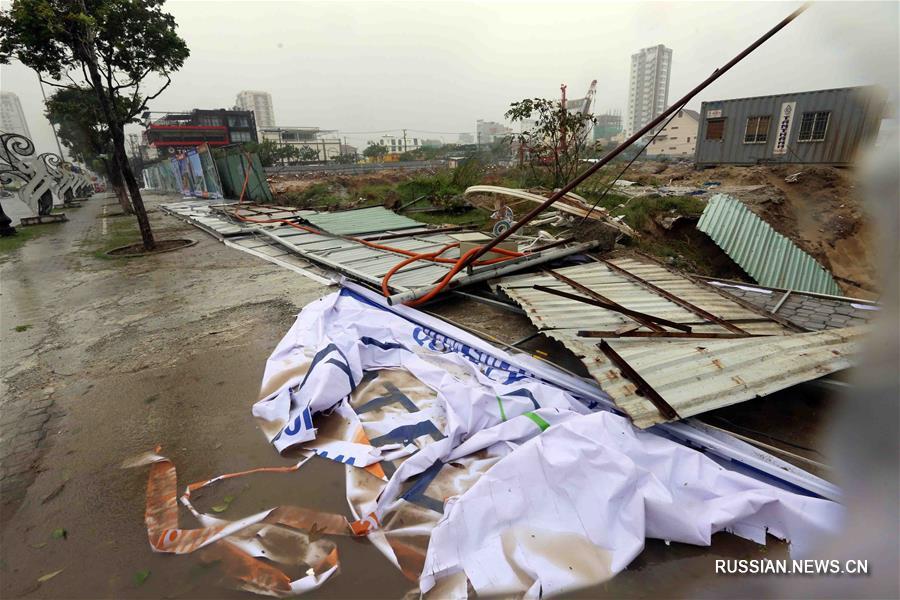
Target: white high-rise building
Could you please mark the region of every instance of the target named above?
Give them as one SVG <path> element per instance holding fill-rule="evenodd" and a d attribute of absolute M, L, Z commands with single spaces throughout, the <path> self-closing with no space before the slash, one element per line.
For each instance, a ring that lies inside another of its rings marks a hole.
<path fill-rule="evenodd" d="M 20 101 L 16 94 L 11 92 L 0 92 L 0 131 L 19 134 L 29 138 L 31 137 Z"/>
<path fill-rule="evenodd" d="M 265 127 L 275 127 L 275 121 L 273 105 L 271 95 L 267 92 L 246 90 L 238 93 L 236 101 L 236 104 L 239 109 L 253 111 L 255 118 L 257 128 L 261 129 Z"/>
<path fill-rule="evenodd" d="M 661 44 L 653 47 L 642 49 L 631 56 L 629 99 L 625 130 L 627 135 L 631 135 L 668 108 L 668 97 L 672 55 L 672 50 Z"/>

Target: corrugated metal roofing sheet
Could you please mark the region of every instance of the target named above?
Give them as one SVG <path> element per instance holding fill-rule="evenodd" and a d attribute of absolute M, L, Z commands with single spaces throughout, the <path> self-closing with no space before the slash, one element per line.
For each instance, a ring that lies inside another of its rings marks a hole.
<path fill-rule="evenodd" d="M 710 287 L 673 273 L 653 262 L 623 258 L 609 262 L 756 336 L 727 339 L 686 338 L 643 338 L 608 336 L 603 339 L 683 418 L 764 395 L 850 366 L 851 357 L 856 353 L 863 330 L 858 328 L 792 335 L 786 327 L 725 297 Z M 549 336 L 560 341 L 582 361 L 591 375 L 640 428 L 666 421 L 648 397 L 638 394 L 636 382 L 629 380 L 598 346 L 602 338 L 585 336 L 584 331 L 613 331 L 636 322 L 619 312 L 593 306 L 534 289 L 535 284 L 582 295 L 578 290 L 549 275 L 516 275 L 499 280 L 498 287 L 525 310 L 531 321 Z M 729 334 L 722 325 L 706 321 L 693 312 L 656 293 L 602 263 L 590 263 L 555 271 L 624 307 L 682 324 L 690 324 L 694 333 Z"/>
<path fill-rule="evenodd" d="M 287 226 L 283 226 L 266 231 L 267 235 L 285 247 L 314 262 L 353 277 L 372 286 L 380 286 L 383 276 L 395 265 L 406 257 L 400 254 L 363 245 L 355 241 L 320 235 Z M 417 262 L 404 267 L 391 278 L 391 287 L 405 292 L 412 287 L 431 284 L 445 276 L 449 269 L 448 265 L 425 262 Z M 419 253 L 431 251 L 453 242 L 452 238 L 443 233 L 414 234 L 410 237 L 390 240 L 391 246 Z"/>
<path fill-rule="evenodd" d="M 853 356 L 858 353 L 865 331 L 863 326 L 818 332 L 778 336 L 711 340 L 625 339 L 609 340 L 610 345 L 633 368 L 684 418 L 765 395 L 851 366 Z M 604 356 L 588 369 L 604 390 L 616 399 L 616 404 L 626 411 L 640 428 L 659 422 L 659 413 L 654 405 L 643 396 L 637 394 L 635 385 L 610 368 L 611 364 Z"/>
<path fill-rule="evenodd" d="M 216 237 L 221 238 L 239 235 L 246 232 L 244 227 L 213 212 L 210 206 L 211 201 L 198 199 L 160 205 L 161 210 L 188 222 L 206 231 Z M 221 203 L 221 200 L 216 200 L 215 203 Z"/>
<path fill-rule="evenodd" d="M 761 285 L 804 291 L 840 295 L 841 291 L 831 274 L 812 257 L 776 231 L 737 199 L 724 194 L 717 194 L 711 198 L 696 227 L 707 235 L 720 247 L 748 274 Z"/>
<path fill-rule="evenodd" d="M 304 219 L 318 229 L 337 235 L 355 235 L 367 233 L 400 230 L 423 226 L 421 223 L 380 206 L 337 212 L 322 212 L 304 215 Z"/>
<path fill-rule="evenodd" d="M 259 231 L 292 251 L 317 264 L 334 270 L 373 287 L 380 288 L 383 276 L 408 256 L 393 251 L 367 246 L 357 241 L 316 234 L 286 226 Z M 429 287 L 444 278 L 453 265 L 420 261 L 405 266 L 394 274 L 390 280 L 390 288 L 395 292 L 408 292 Z M 456 241 L 452 236 L 436 231 L 427 233 L 414 232 L 409 235 L 380 243 L 419 254 L 432 252 Z M 588 249 L 592 244 L 580 244 L 535 253 L 515 260 L 515 264 L 507 267 L 523 270 L 542 262 Z M 487 274 L 505 265 L 476 267 L 471 273 L 464 271 L 455 275 L 452 284 L 456 287 L 472 282 L 490 278 Z M 448 258 L 453 258 L 453 254 L 448 252 Z"/>

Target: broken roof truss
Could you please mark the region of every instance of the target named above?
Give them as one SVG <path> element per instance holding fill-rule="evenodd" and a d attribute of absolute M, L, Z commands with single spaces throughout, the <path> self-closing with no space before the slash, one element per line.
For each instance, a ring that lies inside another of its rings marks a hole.
<path fill-rule="evenodd" d="M 274 206 L 223 204 L 193 200 L 162 205 L 162 209 L 205 230 L 233 247 L 289 268 L 320 281 L 327 275 L 321 269 L 341 274 L 379 290 L 384 276 L 396 265 L 408 257 L 405 253 L 426 254 L 461 241 L 462 227 L 433 228 L 381 207 L 374 207 L 329 213 Z M 596 246 L 595 242 L 577 243 L 555 242 L 500 263 L 475 267 L 456 274 L 447 287 L 453 289 L 531 268 Z M 393 294 L 387 299 L 393 305 L 420 297 L 450 272 L 452 264 L 420 260 L 404 266 L 391 277 L 388 287 Z M 489 241 L 488 235 L 476 234 Z"/>
<path fill-rule="evenodd" d="M 790 323 L 727 295 L 702 281 L 674 273 L 648 260 L 620 258 L 544 272 L 542 276 L 520 275 L 500 279 L 496 286 L 524 309 L 534 324 L 545 334 L 561 342 L 577 356 L 605 392 L 639 427 L 684 418 L 767 394 L 849 367 L 859 347 L 865 328 L 857 327 L 809 333 Z"/>

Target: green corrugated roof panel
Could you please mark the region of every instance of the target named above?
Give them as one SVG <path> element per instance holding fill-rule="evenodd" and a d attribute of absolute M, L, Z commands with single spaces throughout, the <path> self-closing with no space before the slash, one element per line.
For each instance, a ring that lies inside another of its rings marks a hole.
<path fill-rule="evenodd" d="M 696 227 L 705 233 L 749 275 L 761 285 L 795 290 L 837 295 L 842 295 L 842 291 L 830 273 L 812 257 L 776 231 L 737 199 L 725 194 L 717 194 L 711 198 Z"/>
<path fill-rule="evenodd" d="M 338 212 L 322 212 L 312 215 L 304 216 L 304 219 L 319 229 L 337 235 L 350 235 L 386 231 L 400 230 L 423 226 L 423 224 L 407 217 L 397 214 L 383 207 L 378 206 Z"/>

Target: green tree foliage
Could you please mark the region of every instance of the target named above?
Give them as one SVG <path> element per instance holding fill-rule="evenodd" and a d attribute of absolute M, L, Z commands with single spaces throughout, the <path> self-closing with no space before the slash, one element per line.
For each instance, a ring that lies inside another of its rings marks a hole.
<path fill-rule="evenodd" d="M 312 147 L 308 146 L 302 146 L 298 148 L 297 159 L 301 161 L 313 161 L 318 160 L 319 156 L 318 150 Z"/>
<path fill-rule="evenodd" d="M 127 185 L 136 214 L 145 248 L 151 251 L 155 244 L 137 182 L 128 162 L 125 148 L 124 125 L 146 108 L 147 102 L 159 96 L 171 82 L 170 74 L 181 67 L 189 54 L 186 44 L 177 34 L 174 18 L 162 10 L 163 0 L 13 0 L 10 8 L 0 13 L 0 63 L 7 63 L 14 58 L 38 72 L 45 84 L 61 88 L 89 87 L 95 94 L 111 139 L 113 150 Z M 159 85 L 153 93 L 146 92 L 143 88 L 148 77 Z"/>
<path fill-rule="evenodd" d="M 510 136 L 510 143 L 517 145 L 523 157 L 528 163 L 536 180 L 545 180 L 553 188 L 561 187 L 579 171 L 580 159 L 584 157 L 588 148 L 588 133 L 595 120 L 593 115 L 567 111 L 560 101 L 536 98 L 513 102 L 504 116 L 512 122 L 523 122 L 534 121 L 534 125 L 527 130 Z M 544 173 L 549 177 L 541 177 Z"/>
<path fill-rule="evenodd" d="M 331 159 L 336 163 L 341 164 L 356 164 L 359 160 L 359 156 L 355 153 L 348 153 L 335 156 Z"/>
<path fill-rule="evenodd" d="M 92 89 L 84 87 L 57 89 L 45 102 L 45 115 L 52 124 L 56 125 L 60 141 L 75 159 L 107 175 L 111 183 L 121 207 L 126 214 L 133 212 L 122 178 L 121 169 L 116 163 L 108 127 Z M 126 109 L 118 107 L 125 115 Z"/>
<path fill-rule="evenodd" d="M 73 88 L 71 89 L 59 89 L 48 98 L 45 104 L 45 115 L 50 122 L 57 127 L 58 135 L 62 143 L 70 152 L 72 156 L 80 162 L 89 163 L 103 154 L 111 152 L 112 148 L 111 140 L 105 120 L 100 110 L 93 90 L 86 88 Z"/>
<path fill-rule="evenodd" d="M 363 156 L 367 158 L 374 158 L 380 161 L 388 152 L 387 147 L 383 144 L 369 141 L 367 147 L 363 151 Z"/>
<path fill-rule="evenodd" d="M 266 140 L 262 142 L 248 142 L 243 144 L 243 147 L 246 151 L 257 154 L 263 167 L 270 167 L 283 162 L 293 162 L 301 159 L 302 149 L 298 150 L 296 146 L 285 144 L 280 145 L 270 140 Z"/>

